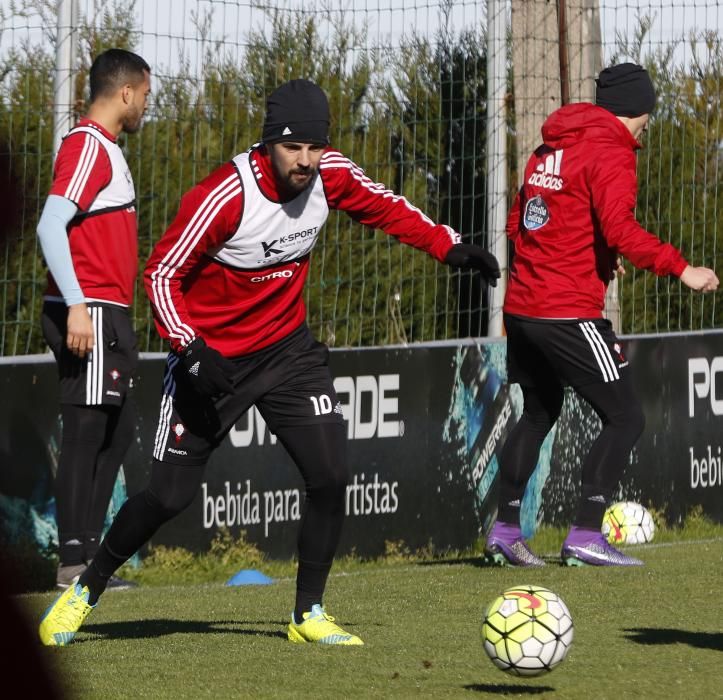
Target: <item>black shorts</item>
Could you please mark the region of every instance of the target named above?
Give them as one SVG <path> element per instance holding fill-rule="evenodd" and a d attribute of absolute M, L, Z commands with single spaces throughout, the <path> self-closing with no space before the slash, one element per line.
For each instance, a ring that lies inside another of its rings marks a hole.
<path fill-rule="evenodd" d="M 327 346 L 314 340 L 305 324 L 284 339 L 258 352 L 231 359 L 237 369 L 232 379 L 234 393 L 214 400 L 201 398 L 188 381 L 186 370 L 176 354 L 169 353 L 163 381 L 163 393 L 153 455 L 159 461 L 190 465 L 205 464 L 211 453 L 242 415 L 255 404 L 272 433 L 277 433 L 284 428 L 322 423 L 343 423 L 343 416 L 328 365 L 329 352 Z"/>
<path fill-rule="evenodd" d="M 129 309 L 117 305 L 92 302 L 87 303 L 95 334 L 95 346 L 91 353 L 82 359 L 73 354 L 66 346 L 67 324 L 67 306 L 61 302 L 45 301 L 41 319 L 44 337 L 57 361 L 60 383 L 60 401 L 65 404 L 86 405 L 121 405 L 132 384 L 138 363 L 137 339 L 132 324 Z"/>
<path fill-rule="evenodd" d="M 615 382 L 628 370 L 629 364 L 624 354 L 622 344 L 613 331 L 611 322 L 603 318 L 563 320 L 536 319 L 505 314 L 504 319 L 507 336 L 508 381 L 531 387 L 539 386 L 551 381 L 575 388 L 589 384 Z"/>

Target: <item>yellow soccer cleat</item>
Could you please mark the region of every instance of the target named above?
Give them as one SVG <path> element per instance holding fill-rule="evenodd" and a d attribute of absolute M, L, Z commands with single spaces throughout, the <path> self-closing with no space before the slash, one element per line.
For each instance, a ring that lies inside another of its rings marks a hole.
<path fill-rule="evenodd" d="M 39 634 L 42 644 L 49 646 L 64 646 L 69 644 L 88 615 L 94 607 L 88 604 L 89 590 L 87 586 L 81 588 L 80 584 L 76 583 L 67 588 L 46 611 L 39 626 Z"/>
<path fill-rule="evenodd" d="M 334 622 L 335 618 L 327 614 L 320 605 L 314 604 L 310 613 L 303 613 L 303 622 L 299 624 L 295 622 L 293 614 L 288 629 L 288 640 L 296 643 L 304 643 L 308 642 L 333 645 L 364 645 L 363 641 L 358 637 L 345 631 Z"/>

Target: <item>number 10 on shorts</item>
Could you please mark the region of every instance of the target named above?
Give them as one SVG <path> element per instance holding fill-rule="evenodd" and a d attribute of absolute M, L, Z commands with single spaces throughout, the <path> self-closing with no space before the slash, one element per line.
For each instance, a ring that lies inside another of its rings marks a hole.
<path fill-rule="evenodd" d="M 331 400 L 329 396 L 325 394 L 323 394 L 317 397 L 315 396 L 308 397 L 314 406 L 315 416 L 324 415 L 332 413 L 333 408 Z"/>

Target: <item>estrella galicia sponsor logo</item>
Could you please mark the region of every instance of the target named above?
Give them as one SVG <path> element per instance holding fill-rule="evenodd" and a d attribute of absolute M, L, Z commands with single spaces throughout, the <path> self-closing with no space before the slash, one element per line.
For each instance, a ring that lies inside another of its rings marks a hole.
<path fill-rule="evenodd" d="M 545 202 L 539 194 L 533 198 L 527 201 L 525 207 L 523 224 L 527 230 L 533 231 L 541 228 L 548 223 L 550 217 L 548 208 Z"/>

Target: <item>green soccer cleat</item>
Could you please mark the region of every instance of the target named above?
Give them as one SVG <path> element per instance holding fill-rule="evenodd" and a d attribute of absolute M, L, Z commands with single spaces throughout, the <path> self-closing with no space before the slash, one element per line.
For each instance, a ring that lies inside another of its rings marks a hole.
<path fill-rule="evenodd" d="M 74 638 L 76 633 L 94 606 L 88 605 L 89 593 L 88 587 L 82 587 L 76 583 L 62 593 L 46 611 L 39 626 L 39 634 L 42 644 L 49 646 L 67 646 Z"/>
<path fill-rule="evenodd" d="M 345 631 L 335 623 L 335 618 L 327 614 L 320 605 L 314 604 L 310 613 L 303 613 L 303 622 L 299 624 L 295 622 L 293 614 L 288 629 L 288 640 L 295 643 L 305 643 L 309 642 L 332 645 L 364 645 L 363 641 L 358 637 Z"/>

